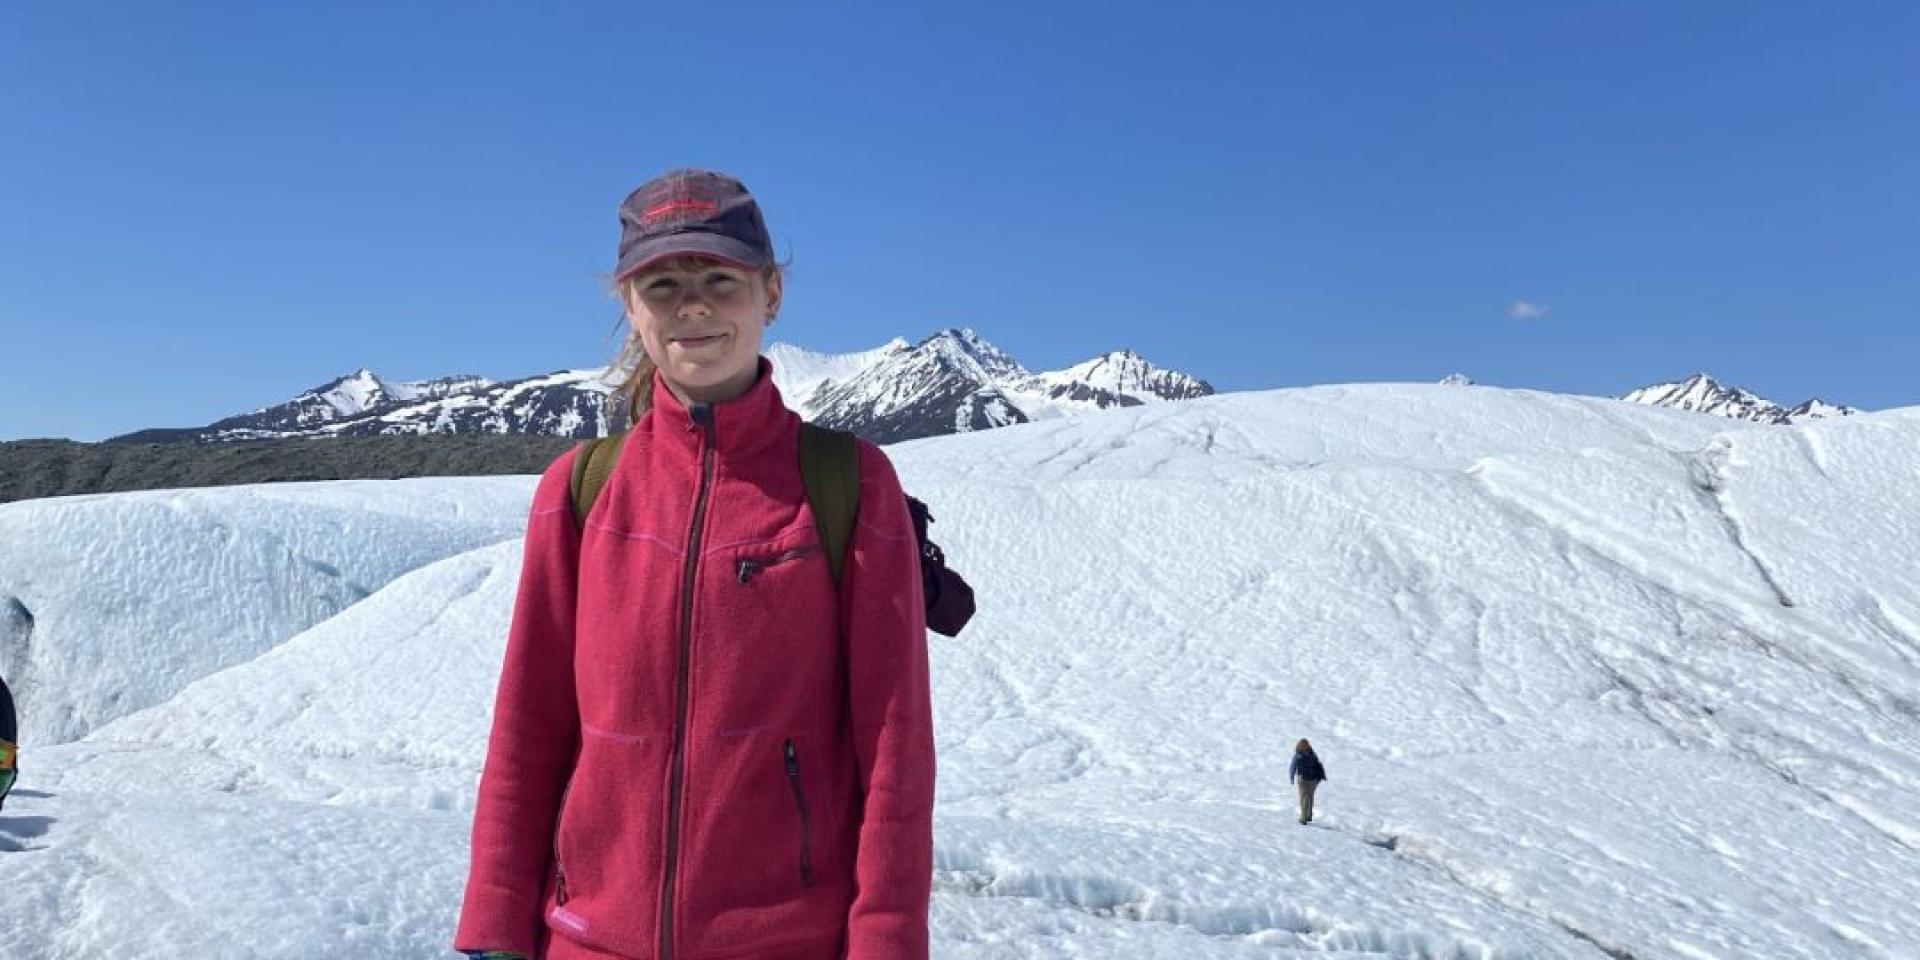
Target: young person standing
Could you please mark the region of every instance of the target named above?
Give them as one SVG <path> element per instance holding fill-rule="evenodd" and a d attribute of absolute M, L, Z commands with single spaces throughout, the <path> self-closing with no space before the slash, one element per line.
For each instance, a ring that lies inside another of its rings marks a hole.
<path fill-rule="evenodd" d="M 799 463 L 800 420 L 783 402 L 759 349 L 785 288 L 758 204 L 737 179 L 704 170 L 675 170 L 640 187 L 620 207 L 622 234 L 614 281 L 632 329 L 622 361 L 634 423 L 585 524 L 576 524 L 570 492 L 576 450 L 554 462 L 538 485 L 475 815 L 471 870 L 455 946 L 476 956 L 685 960 L 921 960 L 926 957 L 935 767 L 918 542 L 893 466 L 874 444 L 858 443 L 859 510 L 836 582 L 813 517 Z"/>

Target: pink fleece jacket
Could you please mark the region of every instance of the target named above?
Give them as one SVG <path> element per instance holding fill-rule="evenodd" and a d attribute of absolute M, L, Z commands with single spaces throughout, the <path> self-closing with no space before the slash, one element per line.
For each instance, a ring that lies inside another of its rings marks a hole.
<path fill-rule="evenodd" d="M 764 360 L 757 385 L 734 401 L 690 409 L 658 385 L 582 531 L 576 531 L 570 500 L 571 452 L 548 468 L 537 487 L 473 828 L 471 869 L 455 949 L 501 949 L 548 957 L 580 956 L 670 960 L 919 960 L 926 957 L 935 764 L 917 541 L 895 472 L 878 447 L 860 443 L 861 505 L 838 590 L 820 545 L 798 467 L 798 417 L 784 406 Z"/>

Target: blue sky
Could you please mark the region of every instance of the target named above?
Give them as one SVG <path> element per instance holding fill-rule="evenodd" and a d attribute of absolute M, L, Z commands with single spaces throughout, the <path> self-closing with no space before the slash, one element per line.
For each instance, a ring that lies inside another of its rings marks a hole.
<path fill-rule="evenodd" d="M 1124 346 L 1232 391 L 1347 381 L 1435 380 L 1458 370 L 1483 383 L 1605 395 L 1703 370 L 1786 403 L 1815 395 L 1872 409 L 1920 403 L 1920 176 L 1920 14 L 1912 4 L 1685 3 L 809 4 L 13 2 L 0 8 L 0 437 L 98 438 L 145 427 L 195 425 L 278 401 L 363 365 L 396 380 L 472 372 L 501 379 L 603 363 L 615 352 L 617 310 L 600 283 L 614 256 L 616 203 L 636 184 L 671 166 L 710 166 L 737 174 L 756 192 L 793 271 L 777 339 L 835 352 L 965 324 L 1039 371 Z"/>

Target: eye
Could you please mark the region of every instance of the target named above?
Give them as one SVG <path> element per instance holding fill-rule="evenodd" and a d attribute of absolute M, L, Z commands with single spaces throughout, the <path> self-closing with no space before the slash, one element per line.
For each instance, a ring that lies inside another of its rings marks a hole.
<path fill-rule="evenodd" d="M 677 284 L 674 280 L 666 278 L 660 278 L 644 285 L 642 289 L 643 296 L 654 298 L 670 295 L 677 289 Z"/>

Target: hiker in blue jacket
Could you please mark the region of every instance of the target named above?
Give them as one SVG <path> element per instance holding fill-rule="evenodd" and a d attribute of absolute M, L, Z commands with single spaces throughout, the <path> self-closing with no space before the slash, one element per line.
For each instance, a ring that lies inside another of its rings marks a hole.
<path fill-rule="evenodd" d="M 1319 783 L 1327 778 L 1324 768 L 1307 739 L 1302 738 L 1297 742 L 1289 770 L 1289 781 L 1297 783 L 1300 803 L 1300 824 L 1309 824 L 1313 818 L 1313 797 Z"/>

